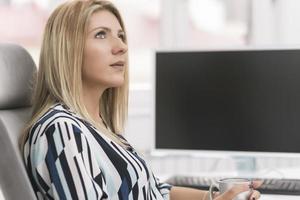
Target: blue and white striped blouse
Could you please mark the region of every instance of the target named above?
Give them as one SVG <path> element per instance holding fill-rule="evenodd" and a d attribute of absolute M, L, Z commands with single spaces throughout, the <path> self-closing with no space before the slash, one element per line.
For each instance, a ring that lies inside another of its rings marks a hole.
<path fill-rule="evenodd" d="M 152 173 L 143 159 L 131 148 L 125 149 L 97 130 L 90 124 L 71 111 L 65 106 L 61 104 L 54 104 L 32 127 L 24 148 L 24 156 L 25 162 L 30 179 L 38 199 L 87 199 L 91 200 L 98 199 L 121 200 L 161 200 L 169 199 L 169 193 L 171 186 L 167 184 L 159 182 Z"/>

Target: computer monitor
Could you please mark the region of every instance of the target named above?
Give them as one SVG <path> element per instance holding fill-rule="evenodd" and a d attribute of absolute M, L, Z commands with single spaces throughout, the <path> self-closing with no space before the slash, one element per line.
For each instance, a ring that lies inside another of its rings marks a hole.
<path fill-rule="evenodd" d="M 258 50 L 232 50 L 177 52 L 156 52 L 155 105 L 155 149 L 166 150 L 198 150 L 219 151 L 300 153 L 300 49 L 260 49 Z"/>

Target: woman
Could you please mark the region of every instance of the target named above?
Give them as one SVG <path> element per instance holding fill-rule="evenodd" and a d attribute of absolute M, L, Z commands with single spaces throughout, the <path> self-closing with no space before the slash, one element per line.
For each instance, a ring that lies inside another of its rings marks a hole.
<path fill-rule="evenodd" d="M 177 200 L 209 199 L 206 191 L 177 187 L 159 182 L 142 159 L 121 135 L 127 113 L 128 83 L 128 67 L 127 42 L 124 25 L 118 11 L 110 2 L 98 0 L 78 0 L 64 3 L 53 12 L 46 25 L 40 57 L 39 69 L 33 103 L 33 117 L 25 130 L 23 148 L 25 162 L 29 176 L 38 199 L 167 199 Z M 216 195 L 218 200 L 232 199 L 235 195 L 248 189 L 248 186 L 239 186 L 222 195 Z M 256 191 L 251 194 L 251 198 L 259 198 L 259 193 Z"/>

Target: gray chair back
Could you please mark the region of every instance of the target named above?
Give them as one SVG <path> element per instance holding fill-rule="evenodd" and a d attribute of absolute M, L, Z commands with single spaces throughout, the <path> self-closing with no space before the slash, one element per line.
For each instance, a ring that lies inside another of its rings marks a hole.
<path fill-rule="evenodd" d="M 27 199 L 36 199 L 29 179 L 27 174 L 19 146 L 18 142 L 21 134 L 21 131 L 25 124 L 31 116 L 31 109 L 30 101 L 32 93 L 32 87 L 34 74 L 36 73 L 36 67 L 31 57 L 25 49 L 17 45 L 11 44 L 0 44 L 0 185 L 3 195 L 6 200 Z"/>

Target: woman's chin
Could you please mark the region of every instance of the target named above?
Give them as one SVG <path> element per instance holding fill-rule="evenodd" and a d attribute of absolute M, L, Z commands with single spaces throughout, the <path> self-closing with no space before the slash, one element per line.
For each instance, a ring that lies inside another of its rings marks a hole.
<path fill-rule="evenodd" d="M 110 86 L 113 87 L 119 87 L 123 86 L 124 82 L 124 78 L 119 78 L 121 79 L 116 79 L 110 83 Z"/>

